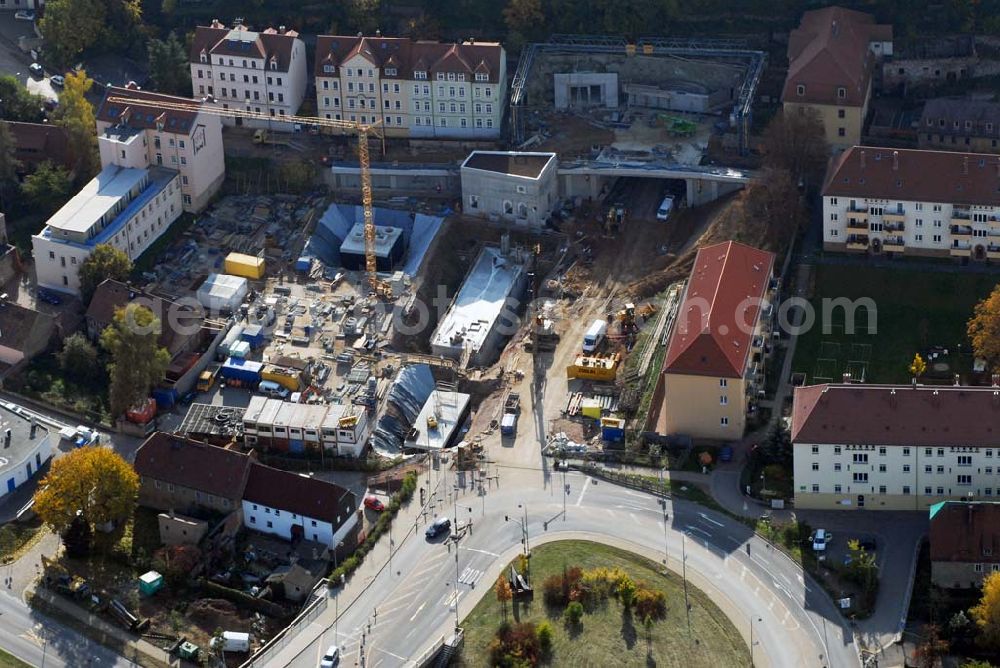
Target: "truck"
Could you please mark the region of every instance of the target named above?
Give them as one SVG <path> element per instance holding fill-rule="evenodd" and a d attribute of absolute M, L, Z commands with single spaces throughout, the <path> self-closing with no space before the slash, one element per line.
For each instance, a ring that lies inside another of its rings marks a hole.
<path fill-rule="evenodd" d="M 596 351 L 605 337 L 607 330 L 607 324 L 606 320 L 596 319 L 590 326 L 584 335 L 582 349 L 584 353 L 592 353 Z"/>
<path fill-rule="evenodd" d="M 518 393 L 511 392 L 507 395 L 501 420 L 501 436 L 514 436 L 517 428 L 517 422 L 520 411 L 520 398 Z"/>
<path fill-rule="evenodd" d="M 211 389 L 218 375 L 220 366 L 216 364 L 217 365 L 211 365 L 200 374 L 196 385 L 196 390 L 199 392 L 207 392 Z"/>
<path fill-rule="evenodd" d="M 265 129 L 257 129 L 253 136 L 253 143 L 257 145 L 265 145 L 287 147 L 291 145 L 286 141 L 276 139 Z"/>

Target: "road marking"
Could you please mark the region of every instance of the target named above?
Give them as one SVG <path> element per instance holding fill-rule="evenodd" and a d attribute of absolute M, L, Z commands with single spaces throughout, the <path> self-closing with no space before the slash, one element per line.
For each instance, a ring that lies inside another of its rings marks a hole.
<path fill-rule="evenodd" d="M 459 578 L 458 582 L 472 586 L 473 586 L 483 574 L 483 571 L 469 567 L 466 567 Z"/>
<path fill-rule="evenodd" d="M 451 607 L 456 601 L 458 596 L 458 591 L 453 591 L 444 599 L 443 605 L 447 607 Z"/>
<path fill-rule="evenodd" d="M 575 504 L 575 506 L 579 507 L 583 500 L 587 490 L 588 489 L 592 479 L 588 476 L 585 481 L 581 490 L 580 495 Z"/>
<path fill-rule="evenodd" d="M 624 509 L 629 509 L 641 511 L 648 511 L 650 508 L 634 505 L 624 504 L 620 504 L 615 506 L 615 508 Z"/>
<path fill-rule="evenodd" d="M 686 527 L 687 530 L 699 533 L 707 537 L 711 539 L 712 535 L 703 529 L 690 525 Z"/>
<path fill-rule="evenodd" d="M 484 554 L 496 558 L 500 556 L 499 554 L 485 550 L 460 546 L 460 549 L 468 551 L 473 552 Z"/>
<path fill-rule="evenodd" d="M 411 617 L 409 621 L 413 622 L 426 605 L 426 602 L 422 602 L 415 612 Z"/>
<path fill-rule="evenodd" d="M 699 515 L 703 520 L 708 522 L 719 527 L 723 527 L 724 525 L 723 524 L 712 519 L 708 517 L 703 513 L 699 513 Z"/>

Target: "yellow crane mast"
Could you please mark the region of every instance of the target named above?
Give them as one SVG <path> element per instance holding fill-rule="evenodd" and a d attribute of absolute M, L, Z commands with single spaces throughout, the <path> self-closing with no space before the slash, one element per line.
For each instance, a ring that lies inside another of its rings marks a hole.
<path fill-rule="evenodd" d="M 389 285 L 377 277 L 376 238 L 370 168 L 369 135 L 379 136 L 380 120 L 372 124 L 325 118 L 292 115 L 280 117 L 280 121 L 265 114 L 237 109 L 225 109 L 193 100 L 189 102 L 167 102 L 158 100 L 154 107 L 166 111 L 177 111 L 268 122 L 296 123 L 352 132 L 357 134 L 364 227 L 365 251 L 365 267 L 371 291 L 379 297 L 387 297 L 390 293 Z M 152 106 L 142 100 L 113 95 L 106 98 L 106 102 L 124 106 L 119 116 L 126 116 L 129 106 Z"/>

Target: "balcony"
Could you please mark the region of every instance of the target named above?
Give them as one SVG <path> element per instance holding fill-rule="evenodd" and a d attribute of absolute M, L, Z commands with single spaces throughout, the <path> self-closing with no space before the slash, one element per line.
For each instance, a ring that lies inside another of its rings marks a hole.
<path fill-rule="evenodd" d="M 848 250 L 863 251 L 867 251 L 869 244 L 869 240 L 868 236 L 854 235 L 850 235 L 846 242 L 846 247 Z"/>
<path fill-rule="evenodd" d="M 971 220 L 971 210 L 967 207 L 957 207 L 953 207 L 951 218 L 954 223 L 961 224 Z"/>
<path fill-rule="evenodd" d="M 971 244 L 966 243 L 964 244 L 953 245 L 949 250 L 949 254 L 953 257 L 969 257 L 971 254 L 972 248 Z"/>
<path fill-rule="evenodd" d="M 869 212 L 865 207 L 865 209 L 848 206 L 846 210 L 849 218 L 853 217 L 863 221 L 867 221 L 869 216 Z"/>
<path fill-rule="evenodd" d="M 994 260 L 1000 260 L 1000 245 L 991 244 L 986 247 L 986 255 L 987 259 Z"/>
<path fill-rule="evenodd" d="M 905 240 L 901 237 L 888 237 L 883 240 L 883 250 L 886 252 L 903 252 L 905 248 Z"/>
<path fill-rule="evenodd" d="M 903 232 L 905 229 L 905 225 L 901 220 L 900 222 L 886 223 L 883 228 L 885 232 Z"/>
<path fill-rule="evenodd" d="M 853 217 L 849 217 L 847 223 L 846 227 L 849 229 L 862 230 L 868 230 L 868 225 L 867 220 Z"/>
<path fill-rule="evenodd" d="M 967 225 L 951 225 L 950 230 L 953 239 L 962 240 L 970 240 L 973 231 L 971 226 Z"/>
<path fill-rule="evenodd" d="M 889 221 L 901 223 L 905 221 L 905 212 L 901 210 L 895 210 L 893 211 L 885 210 L 882 215 L 883 221 Z"/>

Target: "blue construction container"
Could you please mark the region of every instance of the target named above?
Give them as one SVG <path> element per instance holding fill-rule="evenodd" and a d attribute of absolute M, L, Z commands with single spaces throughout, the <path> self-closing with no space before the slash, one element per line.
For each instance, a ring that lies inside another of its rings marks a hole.
<path fill-rule="evenodd" d="M 602 440 L 609 442 L 619 442 L 623 441 L 625 436 L 624 429 L 625 421 L 619 418 L 606 417 L 601 419 L 601 424 Z"/>
<path fill-rule="evenodd" d="M 263 364 L 260 362 L 242 359 L 238 359 L 229 357 L 222 365 L 219 372 L 221 377 L 227 380 L 236 380 L 246 384 L 254 384 L 260 382 Z"/>
<path fill-rule="evenodd" d="M 265 341 L 263 325 L 258 324 L 250 324 L 245 327 L 240 335 L 242 340 L 248 343 L 252 349 L 256 349 L 262 347 Z"/>
<path fill-rule="evenodd" d="M 289 439 L 289 453 L 300 454 L 305 451 L 305 445 L 303 440 L 295 439 Z"/>
<path fill-rule="evenodd" d="M 177 391 L 173 388 L 154 388 L 151 393 L 159 409 L 171 409 L 175 404 L 178 397 Z"/>

